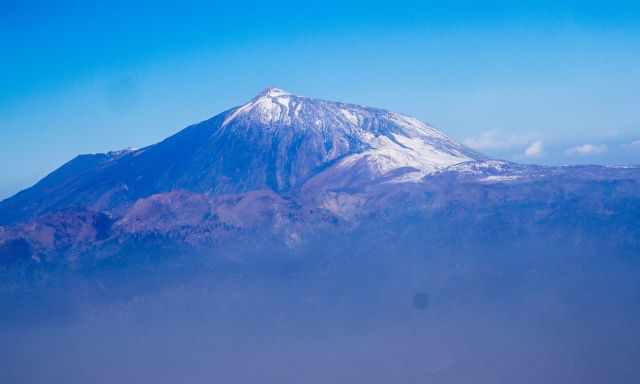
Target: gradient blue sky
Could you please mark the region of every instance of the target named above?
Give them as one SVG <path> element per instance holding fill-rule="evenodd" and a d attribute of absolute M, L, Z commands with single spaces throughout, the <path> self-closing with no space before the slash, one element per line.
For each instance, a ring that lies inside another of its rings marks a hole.
<path fill-rule="evenodd" d="M 270 1 L 146 2 L 134 6 L 122 1 L 101 5 L 65 1 L 39 2 L 0 0 L 0 199 L 27 187 L 78 153 L 91 153 L 152 144 L 190 124 L 247 101 L 266 86 L 275 86 L 303 95 L 370 105 L 410 114 L 428 122 L 457 139 L 491 155 L 518 161 L 548 164 L 569 163 L 640 164 L 640 1 L 392 1 Z"/>

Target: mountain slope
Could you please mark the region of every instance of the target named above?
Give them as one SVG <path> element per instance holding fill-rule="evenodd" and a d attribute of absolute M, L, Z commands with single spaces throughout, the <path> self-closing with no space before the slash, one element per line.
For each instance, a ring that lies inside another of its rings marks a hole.
<path fill-rule="evenodd" d="M 161 142 L 142 149 L 80 156 L 54 172 L 31 188 L 0 203 L 0 224 L 10 224 L 33 218 L 45 213 L 72 207 L 82 207 L 100 211 L 105 210 L 120 215 L 137 200 L 157 193 L 181 190 L 214 195 L 269 189 L 279 193 L 293 193 L 313 178 L 316 186 L 320 180 L 343 187 L 390 178 L 396 182 L 417 181 L 427 174 L 451 165 L 485 158 L 431 127 L 413 118 L 379 109 L 296 96 L 275 88 L 268 88 L 244 105 L 231 109 L 203 122 L 191 126 Z"/>
<path fill-rule="evenodd" d="M 192 252 L 212 253 L 237 260 L 239 247 L 253 254 L 272 254 L 271 249 L 301 250 L 311 239 L 348 238 L 354 233 L 371 243 L 370 233 L 385 233 L 389 238 L 413 230 L 420 238 L 442 243 L 471 240 L 478 244 L 500 241 L 514 245 L 526 239 L 535 244 L 540 238 L 578 248 L 590 243 L 620 254 L 639 250 L 640 168 L 587 166 L 551 167 L 518 164 L 485 158 L 418 120 L 385 110 L 296 96 L 271 87 L 245 104 L 185 129 L 157 144 L 142 149 L 79 156 L 27 190 L 0 204 L 0 264 L 84 266 L 129 255 Z"/>

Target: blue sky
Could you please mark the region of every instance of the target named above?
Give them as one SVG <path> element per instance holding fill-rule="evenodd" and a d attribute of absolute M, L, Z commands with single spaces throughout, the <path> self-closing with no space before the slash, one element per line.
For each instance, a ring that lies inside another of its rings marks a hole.
<path fill-rule="evenodd" d="M 585 163 L 616 164 L 640 162 L 640 3 L 636 1 L 495 1 L 343 2 L 338 1 L 216 2 L 140 2 L 134 6 L 121 2 L 90 6 L 85 2 L 36 2 L 3 0 L 0 9 L 0 199 L 27 187 L 78 153 L 91 153 L 152 144 L 188 125 L 246 101 L 266 86 L 277 86 L 297 94 L 382 107 L 418 117 L 463 142 L 493 156 L 517 161 L 548 164 Z"/>

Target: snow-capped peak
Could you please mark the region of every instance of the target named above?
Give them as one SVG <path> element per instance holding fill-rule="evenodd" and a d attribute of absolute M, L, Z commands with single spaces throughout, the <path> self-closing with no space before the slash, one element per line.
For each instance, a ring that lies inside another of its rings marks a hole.
<path fill-rule="evenodd" d="M 278 88 L 267 88 L 245 104 L 227 112 L 221 127 L 222 131 L 258 141 L 250 143 L 256 153 L 261 153 L 259 140 L 270 137 L 264 151 L 272 151 L 274 147 L 278 150 L 277 156 L 289 155 L 293 150 L 298 158 L 313 162 L 302 167 L 300 178 L 308 177 L 309 170 L 320 168 L 333 162 L 332 171 L 351 174 L 366 174 L 374 178 L 400 173 L 402 177 L 394 177 L 394 181 L 418 181 L 428 174 L 448 166 L 476 159 L 477 155 L 434 128 L 414 118 L 385 110 L 358 105 L 297 96 Z M 286 181 L 287 185 L 294 185 L 297 180 Z M 278 158 L 278 164 L 287 162 Z M 307 148 L 297 154 L 301 147 Z"/>
<path fill-rule="evenodd" d="M 277 121 L 286 122 L 290 120 L 288 117 L 289 113 L 290 103 L 293 95 L 281 89 L 273 87 L 270 87 L 265 89 L 247 103 L 234 110 L 224 121 L 223 126 L 227 125 L 242 115 L 249 114 L 254 115 L 257 120 L 262 123 L 273 123 Z"/>

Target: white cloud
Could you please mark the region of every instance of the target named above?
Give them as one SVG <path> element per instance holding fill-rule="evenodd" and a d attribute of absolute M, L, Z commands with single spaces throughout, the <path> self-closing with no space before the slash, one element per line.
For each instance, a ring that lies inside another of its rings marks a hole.
<path fill-rule="evenodd" d="M 568 155 L 577 155 L 586 156 L 597 155 L 605 153 L 608 149 L 606 145 L 601 145 L 586 144 L 570 148 L 564 152 Z"/>
<path fill-rule="evenodd" d="M 504 135 L 496 130 L 482 132 L 479 136 L 465 139 L 464 144 L 476 150 L 487 150 L 508 149 L 516 147 L 521 147 L 527 144 L 531 139 L 523 136 Z"/>
<path fill-rule="evenodd" d="M 640 140 L 636 140 L 631 142 L 630 146 L 634 148 L 639 148 L 640 150 Z"/>
<path fill-rule="evenodd" d="M 533 142 L 525 149 L 525 156 L 530 157 L 536 157 L 541 155 L 543 151 L 543 143 L 541 140 L 537 140 Z"/>

